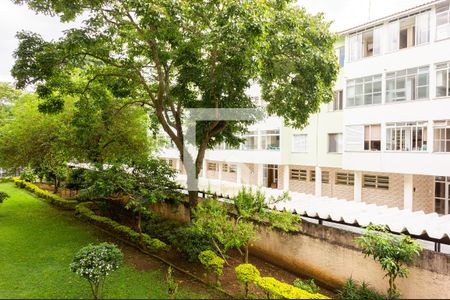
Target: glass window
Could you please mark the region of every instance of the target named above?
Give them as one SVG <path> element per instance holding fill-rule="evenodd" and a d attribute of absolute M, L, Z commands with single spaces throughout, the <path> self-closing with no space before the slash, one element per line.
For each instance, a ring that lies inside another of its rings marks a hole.
<path fill-rule="evenodd" d="M 413 68 L 392 72 L 386 74 L 386 102 L 392 102 L 405 101 L 429 98 L 429 66 L 422 66 L 424 67 Z"/>
<path fill-rule="evenodd" d="M 338 111 L 343 109 L 343 91 L 341 90 L 337 90 L 339 91 L 335 91 L 335 96 L 332 103 L 330 103 L 329 107 L 329 111 Z"/>
<path fill-rule="evenodd" d="M 450 62 L 444 62 L 446 63 L 441 63 L 436 65 L 436 97 L 445 97 L 450 96 Z"/>
<path fill-rule="evenodd" d="M 329 171 L 322 171 L 322 183 L 329 183 Z M 315 170 L 310 170 L 310 181 L 315 182 Z"/>
<path fill-rule="evenodd" d="M 404 122 L 402 123 L 387 123 L 386 128 L 386 150 L 395 151 L 427 151 L 427 122 Z"/>
<path fill-rule="evenodd" d="M 357 35 L 350 36 L 349 39 L 350 61 L 355 61 L 361 58 L 362 49 L 362 45 L 361 40 L 362 42 L 362 38 L 361 34 L 355 34 Z"/>
<path fill-rule="evenodd" d="M 386 48 L 387 52 L 393 52 L 398 50 L 399 48 L 399 35 L 400 30 L 399 21 L 394 21 L 396 22 L 389 23 L 387 27 L 387 36 L 386 34 L 387 39 Z"/>
<path fill-rule="evenodd" d="M 293 135 L 292 148 L 292 152 L 303 152 L 301 153 L 307 152 L 307 135 L 305 134 L 295 134 Z"/>
<path fill-rule="evenodd" d="M 250 131 L 249 133 L 244 136 L 245 140 L 244 144 L 242 145 L 242 149 L 245 150 L 257 150 L 258 148 L 258 135 L 257 131 Z"/>
<path fill-rule="evenodd" d="M 379 124 L 375 125 L 365 125 L 364 128 L 364 150 L 375 151 L 380 151 L 381 149 L 381 126 L 382 125 Z"/>
<path fill-rule="evenodd" d="M 345 48 L 343 45 L 342 47 L 338 47 L 336 50 L 336 53 L 339 63 L 341 67 L 344 67 L 345 61 Z"/>
<path fill-rule="evenodd" d="M 278 130 L 263 130 L 265 131 L 261 131 L 261 146 L 263 150 L 279 150 L 280 148 L 280 131 Z"/>
<path fill-rule="evenodd" d="M 435 212 L 441 215 L 448 214 L 450 214 L 450 177 L 438 176 L 436 177 L 435 178 Z"/>
<path fill-rule="evenodd" d="M 435 121 L 434 124 L 434 144 L 433 151 L 436 152 L 450 152 L 450 120 L 445 120 L 441 121 Z"/>
<path fill-rule="evenodd" d="M 430 13 L 429 11 L 420 14 L 416 16 L 415 22 L 416 26 L 415 30 L 416 38 L 416 44 L 419 45 L 424 43 L 428 43 L 430 39 Z"/>
<path fill-rule="evenodd" d="M 346 103 L 347 107 L 363 105 L 377 104 L 381 103 L 381 89 L 382 91 L 381 82 L 381 74 L 356 79 L 347 81 L 347 99 Z"/>
<path fill-rule="evenodd" d="M 333 153 L 342 153 L 342 135 L 343 134 L 339 133 L 328 134 L 328 152 Z"/>
<path fill-rule="evenodd" d="M 436 40 L 446 39 L 444 38 L 450 37 L 450 18 L 449 1 L 446 1 L 436 7 Z"/>

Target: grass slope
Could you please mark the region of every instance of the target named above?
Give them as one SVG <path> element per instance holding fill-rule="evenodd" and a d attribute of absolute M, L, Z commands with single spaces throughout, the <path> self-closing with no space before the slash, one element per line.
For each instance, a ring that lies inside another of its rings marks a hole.
<path fill-rule="evenodd" d="M 74 254 L 82 247 L 90 243 L 98 243 L 105 240 L 94 228 L 75 219 L 71 212 L 62 212 L 37 199 L 26 191 L 16 188 L 10 183 L 1 183 L 0 190 L 6 192 L 12 197 L 0 205 L 0 298 L 92 298 L 88 283 L 69 270 L 69 265 Z M 146 271 L 136 270 L 133 266 L 127 263 L 109 277 L 105 285 L 105 298 L 167 298 L 164 276 L 162 270 Z M 181 289 L 178 298 L 198 298 L 203 296 Z"/>

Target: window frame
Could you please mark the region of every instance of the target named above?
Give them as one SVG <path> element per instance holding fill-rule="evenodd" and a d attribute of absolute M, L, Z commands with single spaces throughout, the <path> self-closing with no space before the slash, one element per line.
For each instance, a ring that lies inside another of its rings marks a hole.
<path fill-rule="evenodd" d="M 217 172 L 218 170 L 218 164 L 214 162 L 208 162 L 207 165 L 207 171 Z M 214 167 L 214 168 L 212 167 L 213 165 Z"/>
<path fill-rule="evenodd" d="M 362 183 L 362 187 L 365 188 L 371 188 L 376 189 L 389 190 L 390 180 L 389 176 L 383 175 L 379 175 L 363 174 Z"/>
<path fill-rule="evenodd" d="M 327 146 L 328 152 L 326 153 L 341 154 L 343 153 L 343 134 L 341 133 L 328 133 L 328 148 Z M 331 151 L 330 146 L 331 148 L 331 145 L 330 140 L 331 136 L 336 136 L 338 137 L 336 141 L 336 151 Z"/>
<path fill-rule="evenodd" d="M 290 168 L 290 180 L 304 181 L 305 183 L 307 180 L 307 171 L 306 169 Z"/>
<path fill-rule="evenodd" d="M 343 185 L 350 186 L 354 186 L 354 173 L 344 172 L 336 172 L 335 183 L 337 185 Z"/>
<path fill-rule="evenodd" d="M 294 153 L 307 153 L 308 151 L 308 134 L 301 133 L 297 133 L 292 135 L 292 147 L 291 152 Z M 302 149 L 302 147 L 296 148 L 295 138 L 297 137 L 304 137 L 304 145 Z"/>
<path fill-rule="evenodd" d="M 385 103 L 392 103 L 413 101 L 422 100 L 430 100 L 430 69 L 429 65 L 424 65 L 422 66 L 399 70 L 388 72 L 386 73 L 385 84 Z M 408 83 L 412 78 L 414 82 L 414 96 L 409 99 L 407 97 L 408 91 L 407 87 Z M 420 85 L 420 77 L 426 74 L 426 85 Z M 426 96 L 422 97 L 419 96 L 419 91 L 424 88 L 426 89 Z M 389 88 L 389 83 L 392 81 L 395 87 L 392 89 Z M 404 86 L 403 88 L 397 86 L 401 82 L 403 82 Z M 403 92 L 404 94 L 404 98 L 397 95 Z"/>
<path fill-rule="evenodd" d="M 412 122 L 401 122 L 387 123 L 385 128 L 386 132 L 386 143 L 385 150 L 391 152 L 407 152 L 426 153 L 428 150 L 428 121 L 414 121 Z M 421 150 L 417 150 L 418 148 L 419 136 L 419 129 L 422 129 L 421 136 Z M 409 140 L 407 144 L 406 137 L 408 128 L 410 130 L 409 135 Z M 410 146 L 410 150 L 405 150 L 409 144 Z M 415 150 L 414 147 L 414 141 L 415 143 Z M 392 141 L 394 144 L 392 147 Z M 398 141 L 401 144 L 397 144 Z M 414 133 L 415 135 L 415 141 L 414 138 Z"/>
<path fill-rule="evenodd" d="M 383 77 L 381 73 L 380 74 L 376 74 L 347 80 L 346 85 L 346 108 L 373 105 L 377 105 L 382 104 L 382 97 L 383 93 L 382 82 Z M 366 104 L 366 98 L 370 95 L 371 102 Z M 374 103 L 374 97 L 379 95 L 379 99 Z M 354 93 L 349 93 L 349 92 L 352 88 Z M 353 94 L 353 98 L 349 97 Z M 375 86 L 377 86 L 377 88 L 375 91 Z M 359 104 L 356 102 L 360 102 Z M 378 89 L 379 84 L 379 91 Z"/>
<path fill-rule="evenodd" d="M 437 120 L 433 122 L 433 134 L 434 138 L 433 145 L 433 152 L 436 153 L 450 153 L 450 120 Z M 442 146 L 443 144 L 443 147 L 444 151 L 441 150 Z M 439 151 L 437 150 L 439 147 Z M 438 131 L 439 133 L 436 132 Z"/>
<path fill-rule="evenodd" d="M 363 142 L 364 151 L 368 151 L 373 152 L 381 151 L 381 133 L 382 127 L 381 129 L 381 124 L 371 124 L 367 125 L 364 125 L 364 129 Z M 372 130 L 374 127 L 378 127 L 379 129 L 379 139 L 372 139 Z M 379 149 L 372 149 L 372 144 L 374 141 L 378 141 L 379 143 Z M 366 140 L 366 127 L 370 128 L 369 129 L 369 136 Z M 366 141 L 368 141 L 368 149 L 366 149 Z"/>

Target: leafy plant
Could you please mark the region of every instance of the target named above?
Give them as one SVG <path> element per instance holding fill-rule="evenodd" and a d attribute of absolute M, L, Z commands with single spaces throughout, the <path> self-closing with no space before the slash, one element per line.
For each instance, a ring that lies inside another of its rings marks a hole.
<path fill-rule="evenodd" d="M 374 290 L 370 288 L 368 284 L 364 281 L 359 285 L 351 278 L 349 278 L 343 287 L 337 291 L 337 296 L 338 294 L 339 299 L 343 299 L 356 300 L 362 299 L 381 300 L 386 299 L 386 297 L 378 293 Z"/>
<path fill-rule="evenodd" d="M 89 245 L 81 249 L 74 257 L 70 266 L 71 271 L 77 274 L 88 281 L 90 285 L 94 299 L 103 299 L 103 289 L 106 278 L 109 275 L 114 271 L 118 269 L 123 262 L 123 255 L 119 248 L 116 245 L 108 243 L 102 243 L 98 245 Z"/>
<path fill-rule="evenodd" d="M 236 267 L 235 270 L 237 278 L 240 283 L 244 284 L 245 290 L 245 295 L 247 298 L 248 294 L 249 288 L 249 283 L 254 283 L 255 285 L 257 281 L 260 277 L 260 272 L 254 265 L 246 263 L 245 264 L 241 264 Z"/>
<path fill-rule="evenodd" d="M 225 260 L 220 257 L 216 255 L 217 254 L 210 250 L 207 250 L 200 252 L 199 257 L 198 255 L 199 260 L 204 267 L 209 271 L 212 271 L 216 276 L 216 282 L 219 286 L 220 282 L 220 277 L 223 273 L 223 271 Z"/>
<path fill-rule="evenodd" d="M 28 182 L 33 182 L 36 180 L 36 176 L 34 171 L 33 169 L 29 167 L 25 167 L 22 171 L 20 175 L 20 179 L 25 181 Z"/>
<path fill-rule="evenodd" d="M 369 225 L 364 234 L 356 239 L 357 244 L 361 247 L 365 256 L 370 256 L 381 265 L 381 268 L 386 272 L 385 277 L 389 277 L 389 287 L 387 292 L 389 298 L 399 297 L 400 292 L 397 288 L 395 281 L 398 277 L 403 278 L 407 278 L 408 274 L 408 269 L 403 265 L 412 263 L 415 257 L 419 255 L 422 249 L 420 245 L 410 237 L 405 235 L 396 235 L 389 233 L 387 225 Z"/>
<path fill-rule="evenodd" d="M 178 291 L 178 284 L 174 278 L 173 277 L 173 270 L 171 266 L 169 266 L 167 270 L 166 276 L 167 292 L 170 300 L 175 298 Z"/>
<path fill-rule="evenodd" d="M 294 286 L 311 293 L 317 293 L 321 290 L 320 289 L 315 282 L 314 279 L 304 280 L 298 278 L 294 280 L 293 284 Z"/>
<path fill-rule="evenodd" d="M 4 192 L 0 191 L 0 203 L 3 203 L 6 199 L 10 197 L 6 192 Z"/>
<path fill-rule="evenodd" d="M 214 198 L 208 199 L 198 205 L 194 212 L 193 226 L 200 234 L 208 237 L 211 241 L 217 251 L 222 257 L 226 261 L 225 253 L 230 249 L 235 248 L 241 251 L 240 248 L 256 237 L 256 232 L 253 224 L 248 222 L 234 222 L 230 216 L 229 216 L 227 208 Z"/>

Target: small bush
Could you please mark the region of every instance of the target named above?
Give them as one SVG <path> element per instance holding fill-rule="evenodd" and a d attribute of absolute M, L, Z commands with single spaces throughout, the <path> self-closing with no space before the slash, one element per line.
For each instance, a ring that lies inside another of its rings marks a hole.
<path fill-rule="evenodd" d="M 121 224 L 117 222 L 106 217 L 101 216 L 97 215 L 90 209 L 94 204 L 93 202 L 85 202 L 76 206 L 76 214 L 82 217 L 98 226 L 110 231 L 114 232 L 119 235 L 119 236 L 143 247 L 149 251 L 154 251 L 165 250 L 169 247 L 166 244 L 158 239 L 150 237 L 149 235 L 144 233 L 140 234 L 129 227 Z"/>
<path fill-rule="evenodd" d="M 48 201 L 49 203 L 57 206 L 64 209 L 73 210 L 78 203 L 77 201 L 73 200 L 66 200 L 58 196 L 47 191 L 41 189 L 35 185 L 29 182 L 20 179 L 14 178 L 14 182 L 19 188 L 23 188 L 33 193 L 37 196 L 43 199 Z"/>
<path fill-rule="evenodd" d="M 123 261 L 123 255 L 116 245 L 108 243 L 102 243 L 98 245 L 89 245 L 81 249 L 74 257 L 70 266 L 71 271 L 77 274 L 88 281 L 91 286 L 92 292 L 95 299 L 103 299 L 103 287 L 106 277 L 119 268 Z"/>
<path fill-rule="evenodd" d="M 317 293 L 321 290 L 320 289 L 316 284 L 314 280 L 315 279 L 303 280 L 302 280 L 298 278 L 294 280 L 293 285 L 298 288 L 302 289 L 311 293 Z"/>
<path fill-rule="evenodd" d="M 349 278 L 341 289 L 337 291 L 337 294 L 340 299 L 351 299 L 349 300 L 358 299 L 365 299 L 380 300 L 387 299 L 386 297 L 378 293 L 370 288 L 368 284 L 364 282 L 359 286 L 353 279 Z"/>
<path fill-rule="evenodd" d="M 245 290 L 245 294 L 246 298 L 248 296 L 249 284 L 250 283 L 256 284 L 258 280 L 260 277 L 260 273 L 258 269 L 254 266 L 251 264 L 239 264 L 235 269 L 238 281 L 243 284 L 244 284 Z"/>
<path fill-rule="evenodd" d="M 0 191 L 0 203 L 3 203 L 8 197 L 9 199 L 9 195 L 5 192 Z"/>
<path fill-rule="evenodd" d="M 26 167 L 25 167 L 20 174 L 20 179 L 23 180 L 27 182 L 35 182 L 37 176 L 36 176 L 34 171 L 32 168 Z"/>
<path fill-rule="evenodd" d="M 205 250 L 207 251 L 202 251 L 198 256 L 199 260 L 204 267 L 209 271 L 214 273 L 216 276 L 216 280 L 219 285 L 220 282 L 220 277 L 223 273 L 223 271 L 225 260 L 218 256 L 214 252 L 210 250 Z"/>
<path fill-rule="evenodd" d="M 210 241 L 207 236 L 203 235 L 194 229 L 191 225 L 187 225 L 176 221 L 162 219 L 162 218 L 153 214 L 149 214 L 144 217 L 145 221 L 144 222 L 143 231 L 171 245 L 189 261 L 194 262 L 198 261 L 198 255 L 203 251 L 208 250 L 212 250 L 213 248 Z"/>
<path fill-rule="evenodd" d="M 302 289 L 279 281 L 272 277 L 261 277 L 259 272 L 256 267 L 250 264 L 241 264 L 235 268 L 236 274 L 240 282 L 245 284 L 246 290 L 246 296 L 248 293 L 248 284 L 253 283 L 264 291 L 268 298 L 301 299 L 328 299 L 328 297 L 318 293 L 312 293 L 308 291 Z"/>

